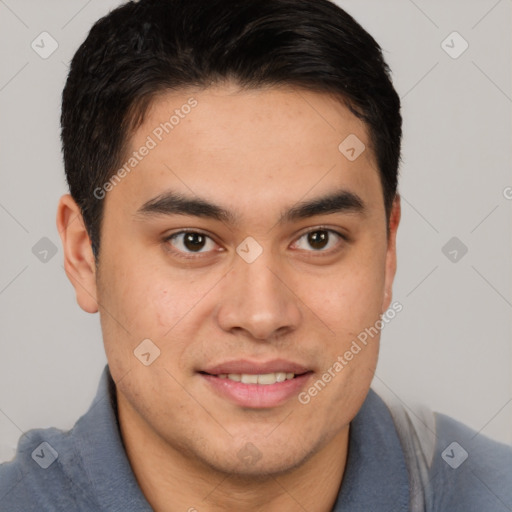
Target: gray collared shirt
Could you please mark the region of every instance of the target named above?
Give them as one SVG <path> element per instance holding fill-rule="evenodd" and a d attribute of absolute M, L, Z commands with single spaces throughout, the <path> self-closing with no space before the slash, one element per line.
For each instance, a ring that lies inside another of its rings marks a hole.
<path fill-rule="evenodd" d="M 87 413 L 82 416 L 70 431 L 64 432 L 55 428 L 31 430 L 20 439 L 16 456 L 13 461 L 0 465 L 0 511 L 5 512 L 75 512 L 148 512 L 152 510 L 137 484 L 125 452 L 120 434 L 116 406 L 115 386 L 107 365 L 101 378 L 97 394 Z M 446 416 L 437 415 L 438 441 L 429 477 L 435 494 L 428 512 L 512 512 L 512 448 L 485 438 Z M 403 451 L 389 409 L 371 389 L 361 409 L 351 424 L 348 456 L 344 477 L 333 512 L 408 512 L 410 502 L 409 479 Z M 469 454 L 468 459 L 455 470 L 440 454 L 453 440 L 462 440 Z M 189 507 L 201 510 L 200 504 L 191 503 Z"/>

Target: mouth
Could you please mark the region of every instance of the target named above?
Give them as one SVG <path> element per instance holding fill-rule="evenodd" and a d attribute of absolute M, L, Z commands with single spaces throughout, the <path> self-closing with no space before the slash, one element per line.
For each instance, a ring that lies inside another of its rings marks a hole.
<path fill-rule="evenodd" d="M 260 409 L 276 407 L 282 405 L 297 395 L 306 385 L 314 372 L 303 366 L 282 360 L 277 360 L 262 364 L 239 360 L 226 363 L 198 372 L 199 376 L 203 379 L 210 391 L 233 404 L 246 408 Z"/>
<path fill-rule="evenodd" d="M 297 376 L 292 372 L 274 372 L 276 373 L 254 374 L 246 374 L 248 373 L 238 374 L 236 373 L 211 375 L 220 379 L 228 379 L 235 382 L 240 382 L 243 384 L 248 384 L 271 385 L 295 378 Z"/>

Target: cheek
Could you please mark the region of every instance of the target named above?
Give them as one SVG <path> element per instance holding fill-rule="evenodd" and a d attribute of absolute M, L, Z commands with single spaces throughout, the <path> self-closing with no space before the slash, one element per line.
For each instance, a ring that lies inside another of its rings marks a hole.
<path fill-rule="evenodd" d="M 147 302 L 150 310 L 155 316 L 156 328 L 160 330 L 167 330 L 173 326 L 173 320 L 180 316 L 181 312 L 178 299 L 177 301 L 176 291 L 162 283 L 154 290 L 148 290 Z"/>
<path fill-rule="evenodd" d="M 143 259 L 119 262 L 102 272 L 99 297 L 100 301 L 116 320 L 129 331 L 138 335 L 162 337 L 170 329 L 185 315 L 187 310 L 196 298 L 196 293 L 193 286 L 189 286 L 178 277 L 169 275 L 165 268 L 157 268 L 149 264 L 144 264 Z"/>
<path fill-rule="evenodd" d="M 339 335 L 357 335 L 358 331 L 374 323 L 379 318 L 384 290 L 384 264 L 377 261 L 358 257 L 354 258 L 354 262 L 340 267 L 338 271 L 316 283 L 314 287 L 309 287 L 306 296 L 309 303 L 314 302 L 315 309 L 328 325 L 332 325 L 332 329 Z"/>
<path fill-rule="evenodd" d="M 382 271 L 376 263 L 368 261 L 367 266 L 361 258 L 358 263 L 347 267 L 334 278 L 326 281 L 324 295 L 318 294 L 315 299 L 319 313 L 335 334 L 323 338 L 324 349 L 323 367 L 319 379 L 328 382 L 325 392 L 318 393 L 317 410 L 328 410 L 333 425 L 338 425 L 345 421 L 348 413 L 355 414 L 359 408 L 371 383 L 378 360 L 380 334 L 379 323 L 381 309 L 384 278 Z M 340 403 L 344 404 L 343 408 L 338 407 Z M 312 393 L 317 393 L 313 388 Z"/>
<path fill-rule="evenodd" d="M 105 266 L 100 278 L 99 299 L 102 305 L 100 312 L 104 342 L 109 360 L 116 361 L 124 370 L 137 363 L 133 351 L 144 339 L 150 339 L 160 350 L 160 364 L 172 361 L 174 366 L 180 363 L 182 354 L 201 325 L 205 323 L 203 317 L 208 313 L 205 309 L 205 298 L 217 279 L 213 276 L 191 279 L 187 273 L 142 263 L 138 263 L 125 261 L 123 266 L 120 261 L 115 265 Z"/>

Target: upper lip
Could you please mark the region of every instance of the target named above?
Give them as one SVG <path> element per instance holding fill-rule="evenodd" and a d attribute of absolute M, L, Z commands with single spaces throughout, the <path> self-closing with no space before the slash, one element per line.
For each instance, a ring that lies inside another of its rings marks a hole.
<path fill-rule="evenodd" d="M 212 375 L 227 374 L 265 374 L 281 372 L 298 374 L 302 374 L 311 371 L 306 367 L 294 362 L 282 359 L 276 359 L 265 362 L 252 361 L 245 359 L 228 361 L 205 368 L 201 371 Z"/>

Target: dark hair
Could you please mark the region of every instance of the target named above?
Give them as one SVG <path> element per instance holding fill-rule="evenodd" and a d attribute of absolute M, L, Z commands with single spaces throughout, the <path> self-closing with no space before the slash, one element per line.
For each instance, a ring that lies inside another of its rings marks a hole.
<path fill-rule="evenodd" d="M 73 58 L 62 98 L 61 133 L 66 175 L 71 195 L 80 207 L 95 256 L 98 255 L 103 204 L 94 192 L 111 178 L 122 161 L 132 133 L 140 124 L 153 97 L 166 90 L 193 87 L 204 88 L 231 79 L 244 88 L 289 85 L 334 95 L 347 105 L 354 114 L 365 122 L 378 166 L 388 221 L 397 190 L 401 140 L 400 100 L 392 85 L 389 68 L 383 58 L 380 46 L 350 15 L 328 0 L 142 0 L 124 4 L 97 21 Z"/>

